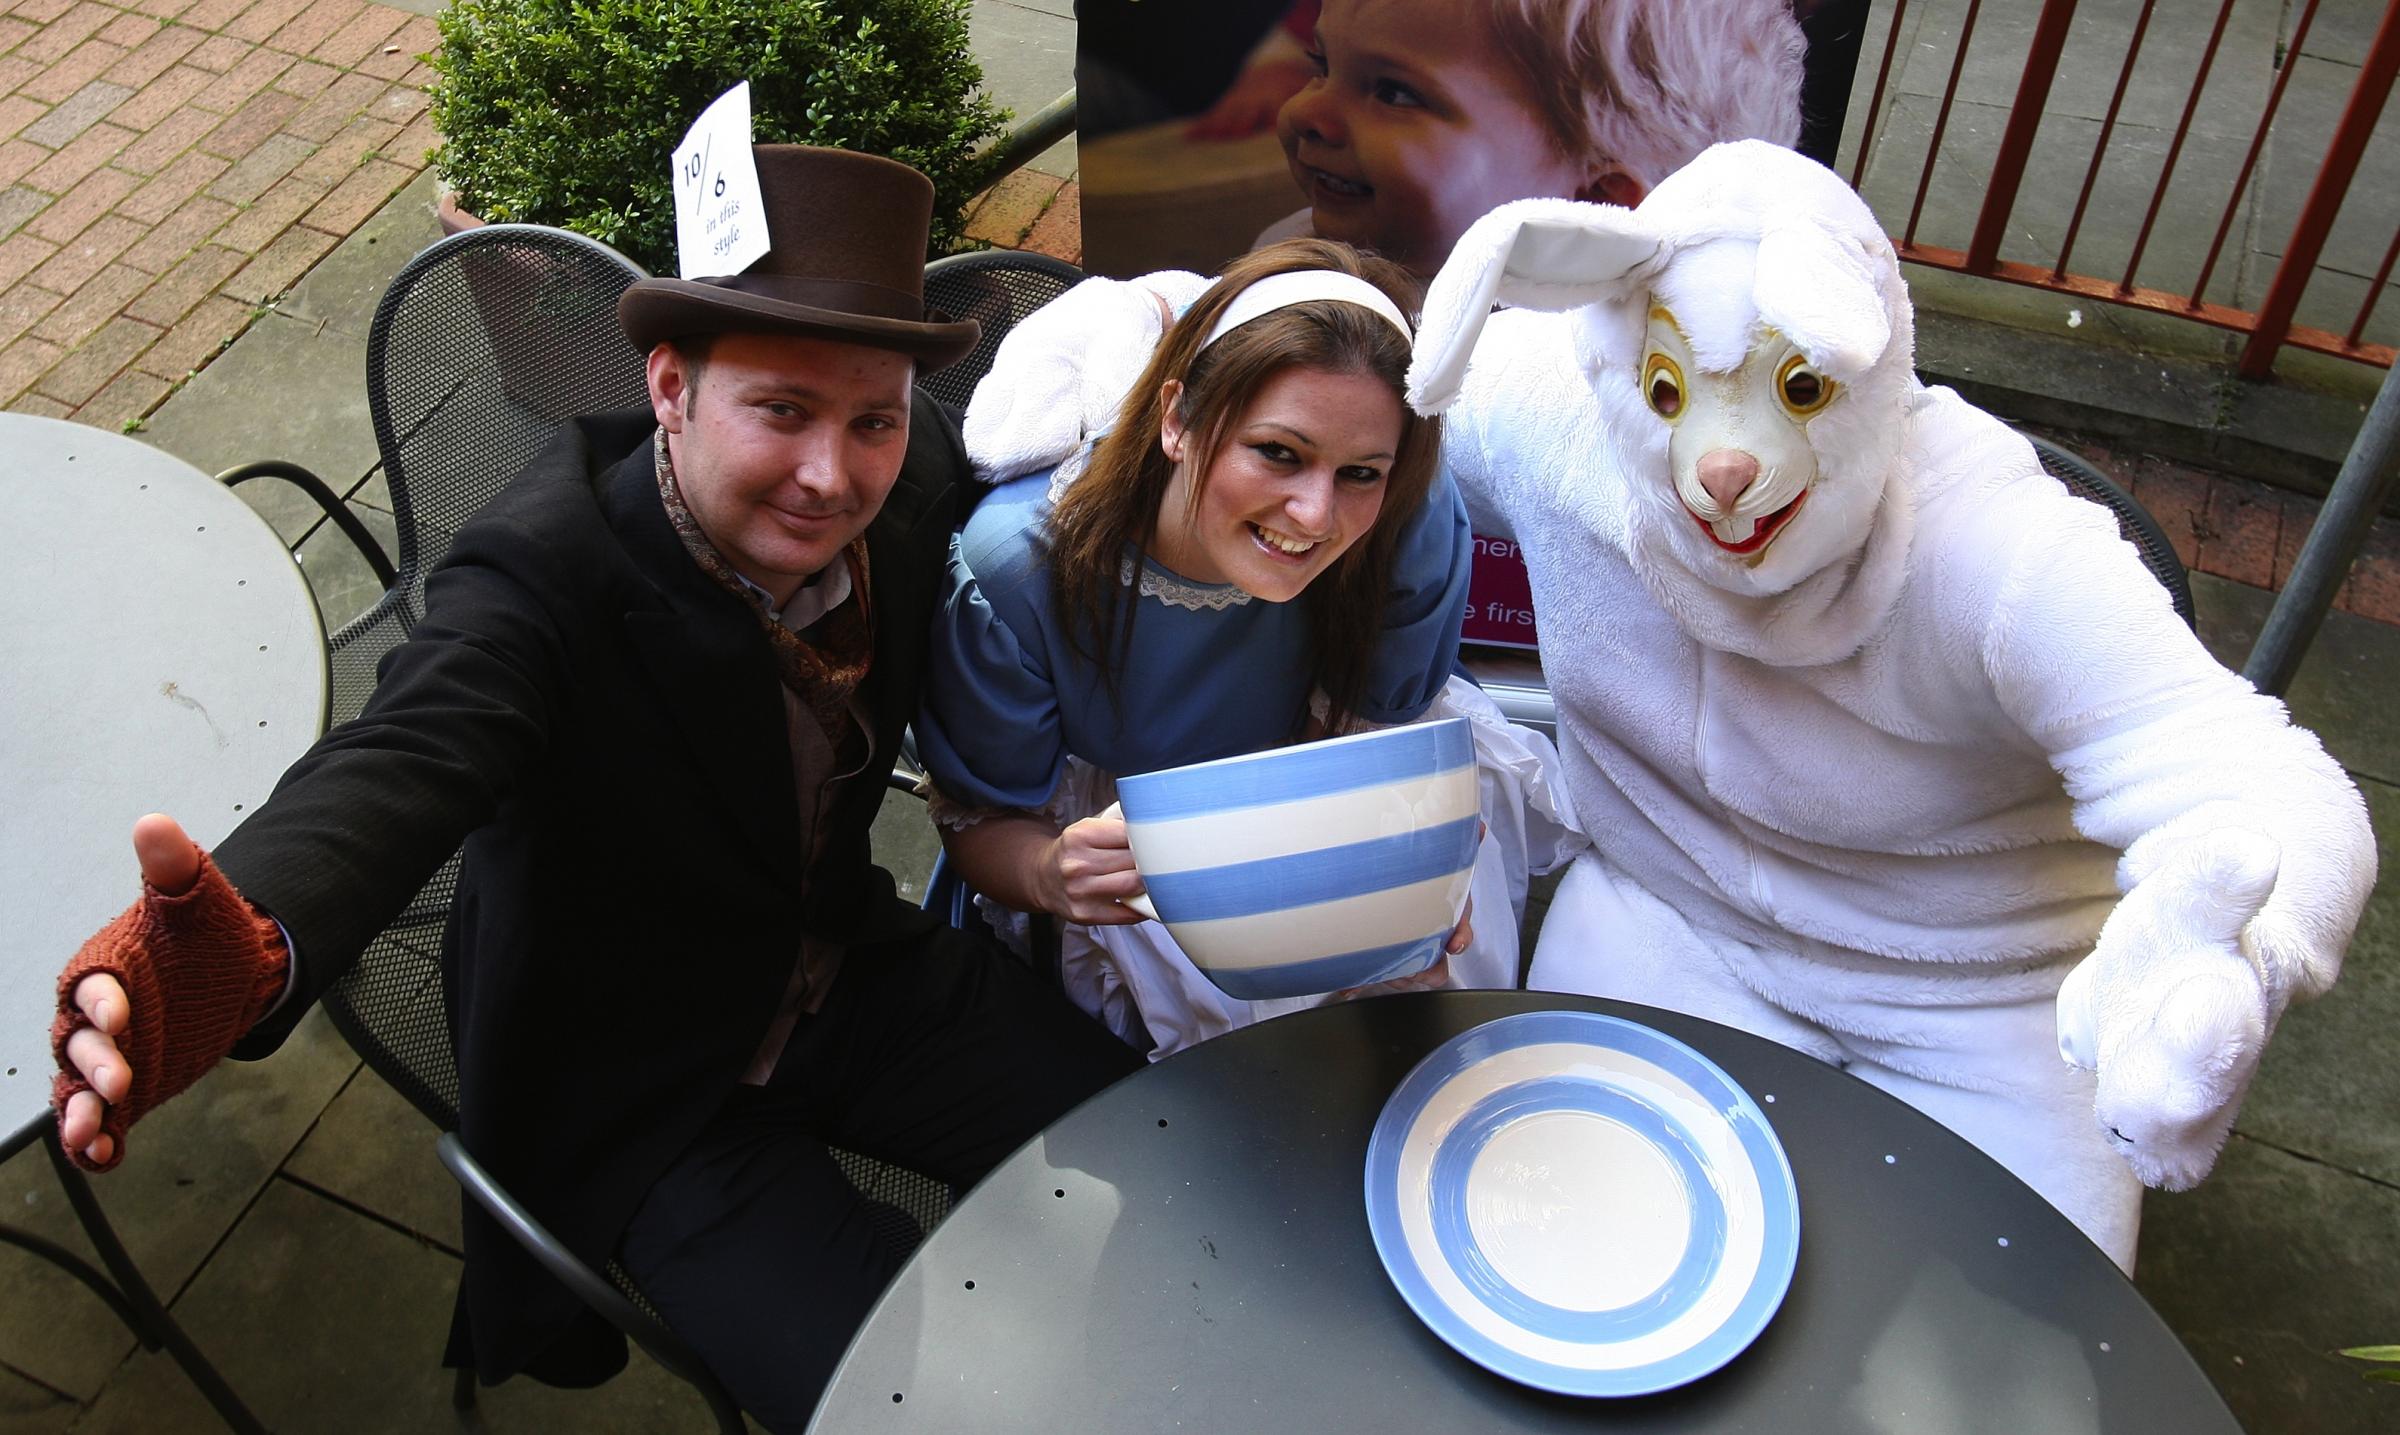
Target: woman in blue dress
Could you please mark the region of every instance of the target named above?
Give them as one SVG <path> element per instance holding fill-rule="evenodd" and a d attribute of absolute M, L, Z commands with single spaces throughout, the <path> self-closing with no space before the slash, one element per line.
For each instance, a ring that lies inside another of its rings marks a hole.
<path fill-rule="evenodd" d="M 1006 934 L 1031 910 L 1059 918 L 1063 980 L 1078 1003 L 1157 1056 L 1272 1013 L 1329 999 L 1246 1002 L 1225 996 L 1194 969 L 1165 930 L 1123 904 L 1142 889 L 1114 802 L 1114 778 L 1369 726 L 1458 713 L 1475 718 L 1488 818 L 1500 831 L 1477 868 L 1474 904 L 1445 962 L 1409 985 L 1515 986 L 1528 819 L 1555 845 L 1565 825 L 1548 778 L 1556 759 L 1543 738 L 1505 723 L 1470 684 L 1452 678 L 1472 544 L 1461 499 L 1438 469 L 1438 421 L 1413 415 L 1402 401 L 1417 283 L 1403 269 L 1329 241 L 1302 239 L 1243 255 L 1213 285 L 1188 274 L 1089 282 L 1014 330 L 968 414 L 969 448 L 995 480 L 954 547 L 918 734 L 949 856 Z"/>

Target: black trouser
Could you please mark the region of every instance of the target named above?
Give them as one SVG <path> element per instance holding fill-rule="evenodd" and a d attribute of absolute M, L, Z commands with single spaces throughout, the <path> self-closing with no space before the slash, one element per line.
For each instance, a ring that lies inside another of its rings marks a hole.
<path fill-rule="evenodd" d="M 621 1261 L 665 1319 L 703 1358 L 743 1408 L 773 1431 L 803 1428 L 849 1339 L 900 1264 L 900 1256 L 872 1231 L 865 1204 L 825 1150 L 836 1145 L 961 1186 L 971 1183 L 1077 1102 L 1140 1065 L 1141 1057 L 981 937 L 946 928 L 921 942 L 849 951 L 820 1012 L 800 1019 L 767 1087 L 740 1087 L 647 1194 L 621 1240 Z"/>

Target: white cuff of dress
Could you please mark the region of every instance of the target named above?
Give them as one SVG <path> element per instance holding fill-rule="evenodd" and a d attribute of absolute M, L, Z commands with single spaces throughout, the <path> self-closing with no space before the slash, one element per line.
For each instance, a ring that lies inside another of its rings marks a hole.
<path fill-rule="evenodd" d="M 986 806 L 970 806 L 947 796 L 927 778 L 920 778 L 919 788 L 927 803 L 929 817 L 937 826 L 949 830 L 958 830 L 972 826 L 988 818 L 1019 810 L 1010 808 Z"/>

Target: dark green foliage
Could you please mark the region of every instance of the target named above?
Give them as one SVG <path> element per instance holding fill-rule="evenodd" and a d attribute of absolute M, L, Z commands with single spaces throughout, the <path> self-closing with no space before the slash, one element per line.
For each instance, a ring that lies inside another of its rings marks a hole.
<path fill-rule="evenodd" d="M 905 161 L 931 176 L 936 188 L 931 253 L 955 247 L 962 207 L 990 178 L 970 155 L 1005 119 L 980 93 L 981 70 L 969 53 L 965 0 L 454 0 L 442 14 L 431 115 L 444 140 L 433 159 L 468 211 L 487 220 L 537 222 L 573 229 L 612 244 L 656 274 L 676 272 L 669 164 L 672 147 L 707 104 L 742 79 L 751 80 L 755 138 L 761 142 L 799 142 L 869 151 Z"/>

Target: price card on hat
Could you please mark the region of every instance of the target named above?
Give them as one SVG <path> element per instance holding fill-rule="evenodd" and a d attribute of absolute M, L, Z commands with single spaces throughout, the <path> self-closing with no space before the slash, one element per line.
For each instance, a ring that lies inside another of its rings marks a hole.
<path fill-rule="evenodd" d="M 749 81 L 741 82 L 709 105 L 682 139 L 673 158 L 673 190 L 676 213 L 679 276 L 688 279 L 733 275 L 741 272 L 770 250 L 760 186 L 752 152 L 752 122 Z"/>

